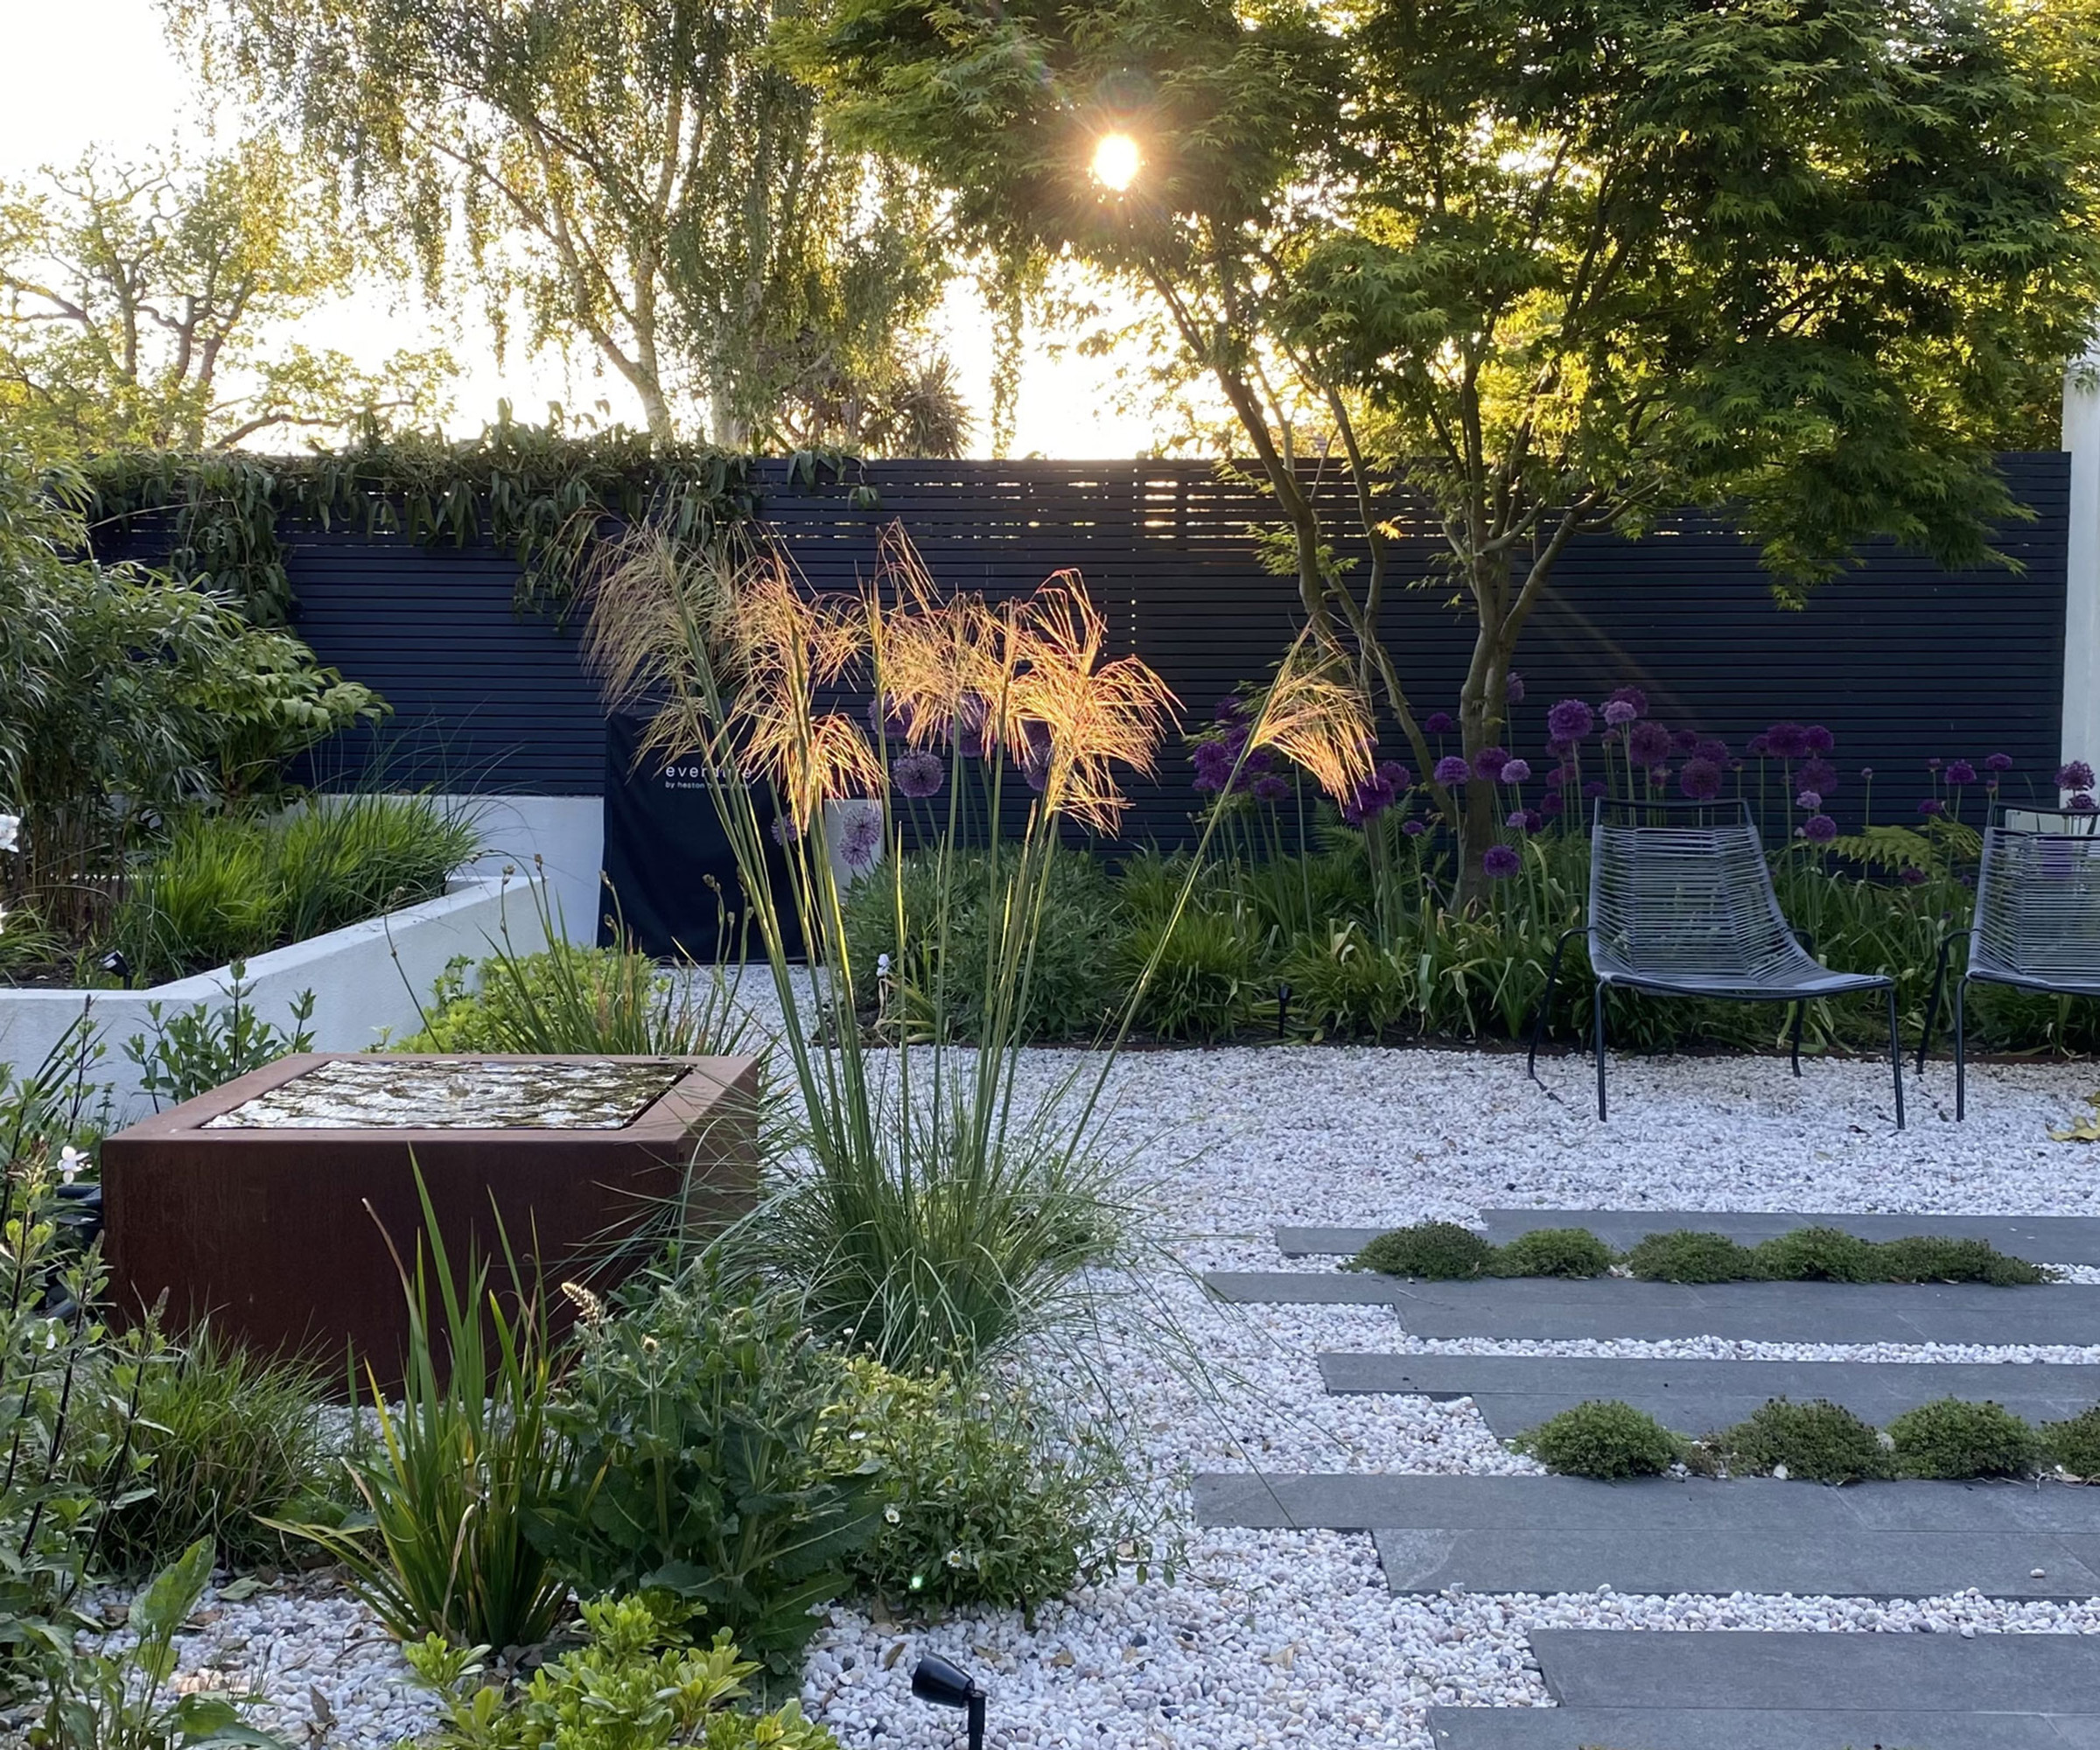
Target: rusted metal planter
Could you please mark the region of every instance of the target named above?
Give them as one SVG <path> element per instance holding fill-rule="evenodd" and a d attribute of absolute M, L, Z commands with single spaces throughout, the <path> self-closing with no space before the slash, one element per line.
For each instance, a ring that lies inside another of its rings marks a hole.
<path fill-rule="evenodd" d="M 753 1058 L 619 1059 L 391 1056 L 377 1058 L 297 1054 L 108 1138 L 101 1156 L 111 1296 L 120 1319 L 132 1319 L 164 1300 L 166 1322 L 179 1330 L 208 1315 L 220 1332 L 270 1352 L 301 1352 L 327 1362 L 340 1377 L 346 1348 L 385 1382 L 398 1380 L 409 1322 L 392 1246 L 411 1263 L 424 1222 L 415 1180 L 419 1170 L 456 1272 L 472 1252 L 497 1261 L 492 1280 L 505 1284 L 498 1219 L 529 1282 L 536 1270 L 551 1315 L 565 1323 L 564 1280 L 586 1281 L 601 1292 L 640 1262 L 640 1245 L 607 1264 L 606 1255 L 647 1224 L 704 1233 L 750 1208 L 755 1194 L 758 1063 Z M 285 1086 L 326 1065 L 426 1066 L 425 1074 L 473 1074 L 473 1067 L 590 1065 L 661 1066 L 656 1087 L 632 1115 L 584 1130 L 508 1124 L 500 1128 L 417 1127 L 413 1120 L 368 1126 L 301 1119 L 297 1126 L 245 1127 L 258 1099 L 286 1099 Z"/>

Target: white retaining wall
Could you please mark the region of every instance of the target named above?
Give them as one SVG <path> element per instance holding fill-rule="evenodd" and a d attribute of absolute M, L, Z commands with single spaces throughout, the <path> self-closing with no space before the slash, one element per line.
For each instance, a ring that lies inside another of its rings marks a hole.
<path fill-rule="evenodd" d="M 528 863 L 519 874 L 463 873 L 438 898 L 256 956 L 246 964 L 246 977 L 259 1018 L 289 1029 L 290 1004 L 309 989 L 316 999 L 309 1026 L 316 1050 L 357 1051 L 375 1043 L 385 1030 L 397 1036 L 416 1029 L 419 1008 L 449 960 L 462 956 L 477 962 L 487 956 L 506 922 L 514 951 L 536 952 L 546 942 Z M 224 1004 L 231 970 L 222 968 L 150 989 L 136 990 L 0 990 L 0 1058 L 21 1075 L 33 1072 L 87 1005 L 107 1051 L 90 1075 L 94 1084 L 114 1084 L 115 1116 L 122 1122 L 146 1115 L 152 1104 L 140 1089 L 137 1068 L 123 1055 L 122 1044 L 135 1034 L 151 1035 L 147 1005 L 158 1002 L 164 1014 L 203 1003 L 215 1009 Z"/>

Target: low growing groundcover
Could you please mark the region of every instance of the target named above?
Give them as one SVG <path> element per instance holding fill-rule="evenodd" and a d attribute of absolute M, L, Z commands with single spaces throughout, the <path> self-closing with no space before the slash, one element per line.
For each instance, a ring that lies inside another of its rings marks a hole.
<path fill-rule="evenodd" d="M 1344 1268 L 1428 1280 L 1457 1280 L 1487 1277 L 1593 1278 L 1620 1266 L 1635 1279 L 1684 1284 L 1761 1281 L 2034 1285 L 2055 1280 L 2052 1270 L 2004 1253 L 1982 1240 L 1919 1235 L 1872 1242 L 1833 1227 L 1803 1226 L 1748 1247 L 1723 1234 L 1684 1228 L 1649 1234 L 1622 1255 L 1586 1228 L 1534 1229 L 1498 1248 L 1473 1229 L 1450 1222 L 1429 1222 L 1394 1229 L 1372 1239 Z"/>

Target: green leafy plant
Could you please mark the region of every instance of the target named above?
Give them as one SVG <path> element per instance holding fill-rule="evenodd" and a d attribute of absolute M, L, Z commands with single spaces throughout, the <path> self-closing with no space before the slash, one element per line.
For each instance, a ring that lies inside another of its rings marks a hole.
<path fill-rule="evenodd" d="M 1554 1472 L 1605 1480 L 1617 1480 L 1662 1474 L 1680 1460 L 1684 1442 L 1648 1413 L 1618 1400 L 1589 1400 L 1561 1412 L 1512 1443 L 1515 1449 L 1533 1456 Z"/>
<path fill-rule="evenodd" d="M 2042 1424 L 2040 1432 L 2046 1458 L 2074 1476 L 2090 1479 L 2100 1476 L 2100 1405 L 2096 1405 L 2068 1419 Z"/>
<path fill-rule="evenodd" d="M 1597 1278 L 1609 1271 L 1617 1256 L 1606 1243 L 1586 1228 L 1534 1228 L 1499 1247 L 1492 1266 L 1494 1273 L 1513 1277 Z"/>
<path fill-rule="evenodd" d="M 1134 980 L 1148 964 L 1153 970 L 1137 1010 L 1138 1027 L 1161 1039 L 1214 1041 L 1234 1032 L 1252 1004 L 1256 956 L 1243 921 L 1231 913 L 1190 907 L 1171 924 L 1138 925 L 1120 945 L 1118 963 L 1125 977 Z"/>
<path fill-rule="evenodd" d="M 1956 1479 L 2023 1474 L 2034 1468 L 2042 1455 L 2043 1443 L 2033 1427 L 1994 1402 L 1968 1402 L 1950 1396 L 1917 1406 L 1896 1417 L 1886 1428 L 1899 1474 L 1908 1477 Z"/>
<path fill-rule="evenodd" d="M 1683 1229 L 1645 1235 L 1627 1254 L 1625 1262 L 1631 1274 L 1638 1279 L 1684 1284 L 1707 1284 L 1749 1279 L 1760 1274 L 1754 1253 L 1737 1242 L 1719 1234 Z"/>
<path fill-rule="evenodd" d="M 567 1487 L 533 1532 L 557 1571 L 585 1592 L 647 1592 L 682 1620 L 702 1620 L 730 1633 L 774 1674 L 796 1672 L 802 1649 L 819 1626 L 810 1609 L 846 1589 L 846 1561 L 878 1535 L 884 1480 L 874 1460 L 836 1464 L 819 1441 L 820 1426 L 844 1385 L 839 1360 L 817 1345 L 794 1296 L 746 1293 L 703 1268 L 679 1282 L 649 1280 L 623 1297 L 623 1308 L 609 1315 L 587 1303 L 571 1369 L 551 1411 L 551 1425 L 574 1454 Z"/>
<path fill-rule="evenodd" d="M 245 963 L 237 960 L 230 965 L 226 1003 L 214 1009 L 204 1003 L 164 1015 L 160 1002 L 147 1004 L 152 1036 L 135 1035 L 124 1044 L 125 1055 L 141 1069 L 140 1085 L 159 1110 L 164 1104 L 178 1104 L 292 1054 L 312 1050 L 312 1036 L 306 1027 L 316 1001 L 312 990 L 303 991 L 290 1004 L 290 1032 L 262 1018 L 252 1004 L 253 986 L 244 982 Z"/>
<path fill-rule="evenodd" d="M 1497 1260 L 1496 1250 L 1484 1237 L 1460 1224 L 1446 1222 L 1431 1222 L 1396 1229 L 1376 1236 L 1348 1264 L 1347 1268 L 1431 1280 L 1469 1278 L 1491 1273 Z"/>
<path fill-rule="evenodd" d="M 346 1567 L 359 1595 L 398 1639 L 438 1634 L 458 1645 L 528 1646 L 547 1638 L 564 1609 L 569 1587 L 542 1553 L 543 1529 L 571 1472 L 569 1446 L 548 1416 L 553 1370 L 538 1284 L 527 1284 L 504 1238 L 510 1295 L 493 1291 L 487 1259 L 469 1256 L 464 1278 L 456 1277 L 420 1172 L 416 1178 L 425 1222 L 411 1270 L 396 1255 L 410 1320 L 406 1370 L 396 1406 L 369 1362 L 364 1376 L 380 1447 L 351 1459 L 346 1469 L 365 1510 L 339 1524 L 262 1519 L 269 1529 L 310 1540 Z M 431 1278 L 438 1286 L 438 1317 L 433 1314 Z"/>
<path fill-rule="evenodd" d="M 1850 1410 L 1824 1399 L 1796 1404 L 1782 1398 L 1768 1401 L 1742 1423 L 1722 1433 L 1716 1443 L 1732 1468 L 1758 1474 L 1782 1471 L 1788 1477 L 1802 1480 L 1838 1484 L 1891 1474 L 1892 1460 L 1877 1431 Z"/>
<path fill-rule="evenodd" d="M 796 1700 L 764 1715 L 737 1707 L 750 1696 L 744 1681 L 760 1668 L 742 1657 L 726 1628 L 704 1648 L 689 1645 L 678 1623 L 662 1619 L 649 1600 L 632 1597 L 587 1601 L 582 1606 L 584 1644 L 542 1666 L 520 1691 L 513 1692 L 487 1671 L 488 1646 L 459 1648 L 436 1634 L 403 1646 L 403 1654 L 420 1684 L 437 1693 L 442 1718 L 430 1750 L 665 1750 L 671 1745 L 696 1744 L 716 1750 L 836 1750 L 831 1732 L 803 1718 Z"/>
<path fill-rule="evenodd" d="M 1414 987 L 1399 955 L 1381 945 L 1358 920 L 1345 916 L 1329 923 L 1323 934 L 1302 934 L 1292 941 L 1278 969 L 1279 983 L 1290 988 L 1290 1010 L 1299 1027 L 1313 1033 L 1380 1038 L 1410 1016 Z"/>
<path fill-rule="evenodd" d="M 136 1643 L 122 1654 L 74 1653 L 51 1662 L 48 1699 L 41 1718 L 28 1733 L 32 1750 L 217 1750 L 219 1746 L 247 1746 L 247 1750 L 290 1750 L 282 1740 L 243 1723 L 250 1698 L 202 1688 L 171 1696 L 164 1691 L 177 1665 L 173 1638 L 201 1598 L 210 1578 L 214 1550 L 209 1538 L 200 1538 L 132 1597 L 126 1620 Z"/>
<path fill-rule="evenodd" d="M 1858 1282 L 1879 1279 L 1880 1270 L 1875 1246 L 1837 1228 L 1803 1227 L 1776 1236 L 1751 1249 L 1756 1275 L 1766 1279 Z"/>

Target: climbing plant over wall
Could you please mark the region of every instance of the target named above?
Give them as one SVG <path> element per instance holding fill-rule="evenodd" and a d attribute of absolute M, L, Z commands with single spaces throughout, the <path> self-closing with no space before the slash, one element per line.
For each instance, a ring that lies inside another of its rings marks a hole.
<path fill-rule="evenodd" d="M 483 542 L 510 552 L 520 564 L 520 607 L 559 608 L 568 598 L 585 556 L 607 525 L 646 515 L 681 540 L 704 545 L 757 513 L 757 485 L 752 458 L 700 444 L 654 444 L 645 435 L 620 428 L 579 434 L 504 417 L 473 439 L 452 441 L 424 434 L 372 434 L 346 449 L 292 456 L 123 451 L 84 464 L 90 536 L 100 550 L 146 559 L 185 582 L 232 594 L 259 625 L 285 624 L 291 606 L 284 543 L 300 526 L 402 535 L 427 545 Z"/>

